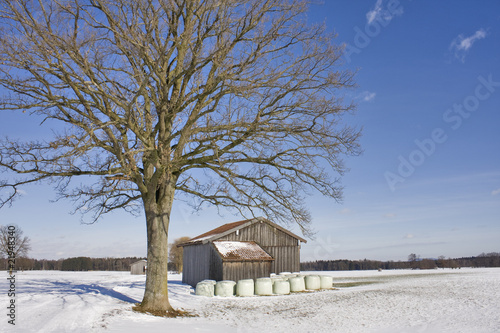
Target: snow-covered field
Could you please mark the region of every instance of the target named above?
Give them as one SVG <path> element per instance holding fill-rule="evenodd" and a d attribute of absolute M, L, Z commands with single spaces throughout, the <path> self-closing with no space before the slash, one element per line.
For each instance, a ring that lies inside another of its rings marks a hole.
<path fill-rule="evenodd" d="M 0 308 L 4 309 L 1 315 L 0 332 L 222 332 L 396 332 L 400 333 L 431 332 L 500 332 L 500 268 L 484 269 L 436 270 L 424 271 L 368 271 L 318 272 L 333 276 L 338 290 L 323 291 L 282 296 L 238 297 L 227 298 L 194 296 L 192 288 L 182 284 L 180 275 L 171 275 L 168 283 L 172 306 L 195 312 L 199 317 L 168 319 L 132 312 L 132 304 L 141 300 L 144 288 L 145 276 L 132 276 L 127 272 L 77 272 L 42 271 L 20 272 L 16 273 L 16 326 L 8 325 L 7 307 L 11 299 L 8 295 L 9 281 L 3 277 L 0 282 Z"/>

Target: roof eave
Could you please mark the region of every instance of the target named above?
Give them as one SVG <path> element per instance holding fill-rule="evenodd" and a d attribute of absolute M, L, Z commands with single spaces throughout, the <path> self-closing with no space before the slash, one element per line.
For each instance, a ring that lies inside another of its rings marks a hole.
<path fill-rule="evenodd" d="M 217 234 L 214 235 L 208 238 L 203 240 L 204 243 L 213 242 L 213 241 L 223 237 L 243 228 L 244 228 L 254 223 L 256 219 L 252 219 L 247 222 L 240 225 L 232 228 L 224 232 Z"/>
<path fill-rule="evenodd" d="M 223 262 L 265 262 L 272 261 L 276 260 L 274 258 L 264 259 L 227 259 L 221 258 Z"/>
<path fill-rule="evenodd" d="M 187 242 L 176 245 L 176 247 L 181 247 L 194 245 L 198 245 L 206 243 L 206 242 L 201 241 L 203 240 L 199 240 L 197 241 Z"/>

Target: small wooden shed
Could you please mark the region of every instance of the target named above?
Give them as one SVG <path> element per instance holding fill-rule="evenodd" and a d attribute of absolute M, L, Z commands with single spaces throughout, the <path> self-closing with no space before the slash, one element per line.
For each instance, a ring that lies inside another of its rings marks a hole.
<path fill-rule="evenodd" d="M 229 223 L 195 237 L 185 243 L 178 245 L 183 247 L 183 282 L 192 286 L 205 279 L 219 280 L 230 280 L 237 281 L 241 279 L 254 279 L 267 276 L 271 273 L 300 271 L 300 243 L 307 241 L 282 227 L 264 218 L 259 218 Z"/>
<path fill-rule="evenodd" d="M 136 275 L 142 275 L 146 274 L 147 266 L 147 261 L 145 260 L 140 260 L 136 262 L 135 262 L 130 265 L 131 267 L 131 274 Z"/>

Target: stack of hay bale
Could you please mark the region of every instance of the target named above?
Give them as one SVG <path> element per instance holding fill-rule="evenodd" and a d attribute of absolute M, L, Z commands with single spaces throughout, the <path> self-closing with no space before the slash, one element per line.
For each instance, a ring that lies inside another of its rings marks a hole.
<path fill-rule="evenodd" d="M 250 279 L 239 280 L 238 282 L 232 281 L 220 281 L 206 280 L 199 282 L 196 286 L 195 294 L 203 296 L 216 296 L 227 297 L 236 295 L 242 297 L 255 296 L 286 295 L 297 292 L 302 292 L 309 290 L 331 289 L 333 284 L 333 279 L 331 276 L 319 275 L 306 275 L 298 273 L 283 272 L 278 275 L 272 273 L 271 277 L 265 277 L 254 280 Z"/>

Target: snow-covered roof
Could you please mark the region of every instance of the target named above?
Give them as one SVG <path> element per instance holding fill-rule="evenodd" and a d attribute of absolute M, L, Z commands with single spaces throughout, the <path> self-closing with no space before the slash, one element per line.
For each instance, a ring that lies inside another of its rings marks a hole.
<path fill-rule="evenodd" d="M 214 241 L 213 245 L 224 261 L 229 261 L 233 260 L 238 261 L 270 261 L 274 260 L 271 255 L 270 255 L 264 250 L 255 242 L 251 241 Z"/>

